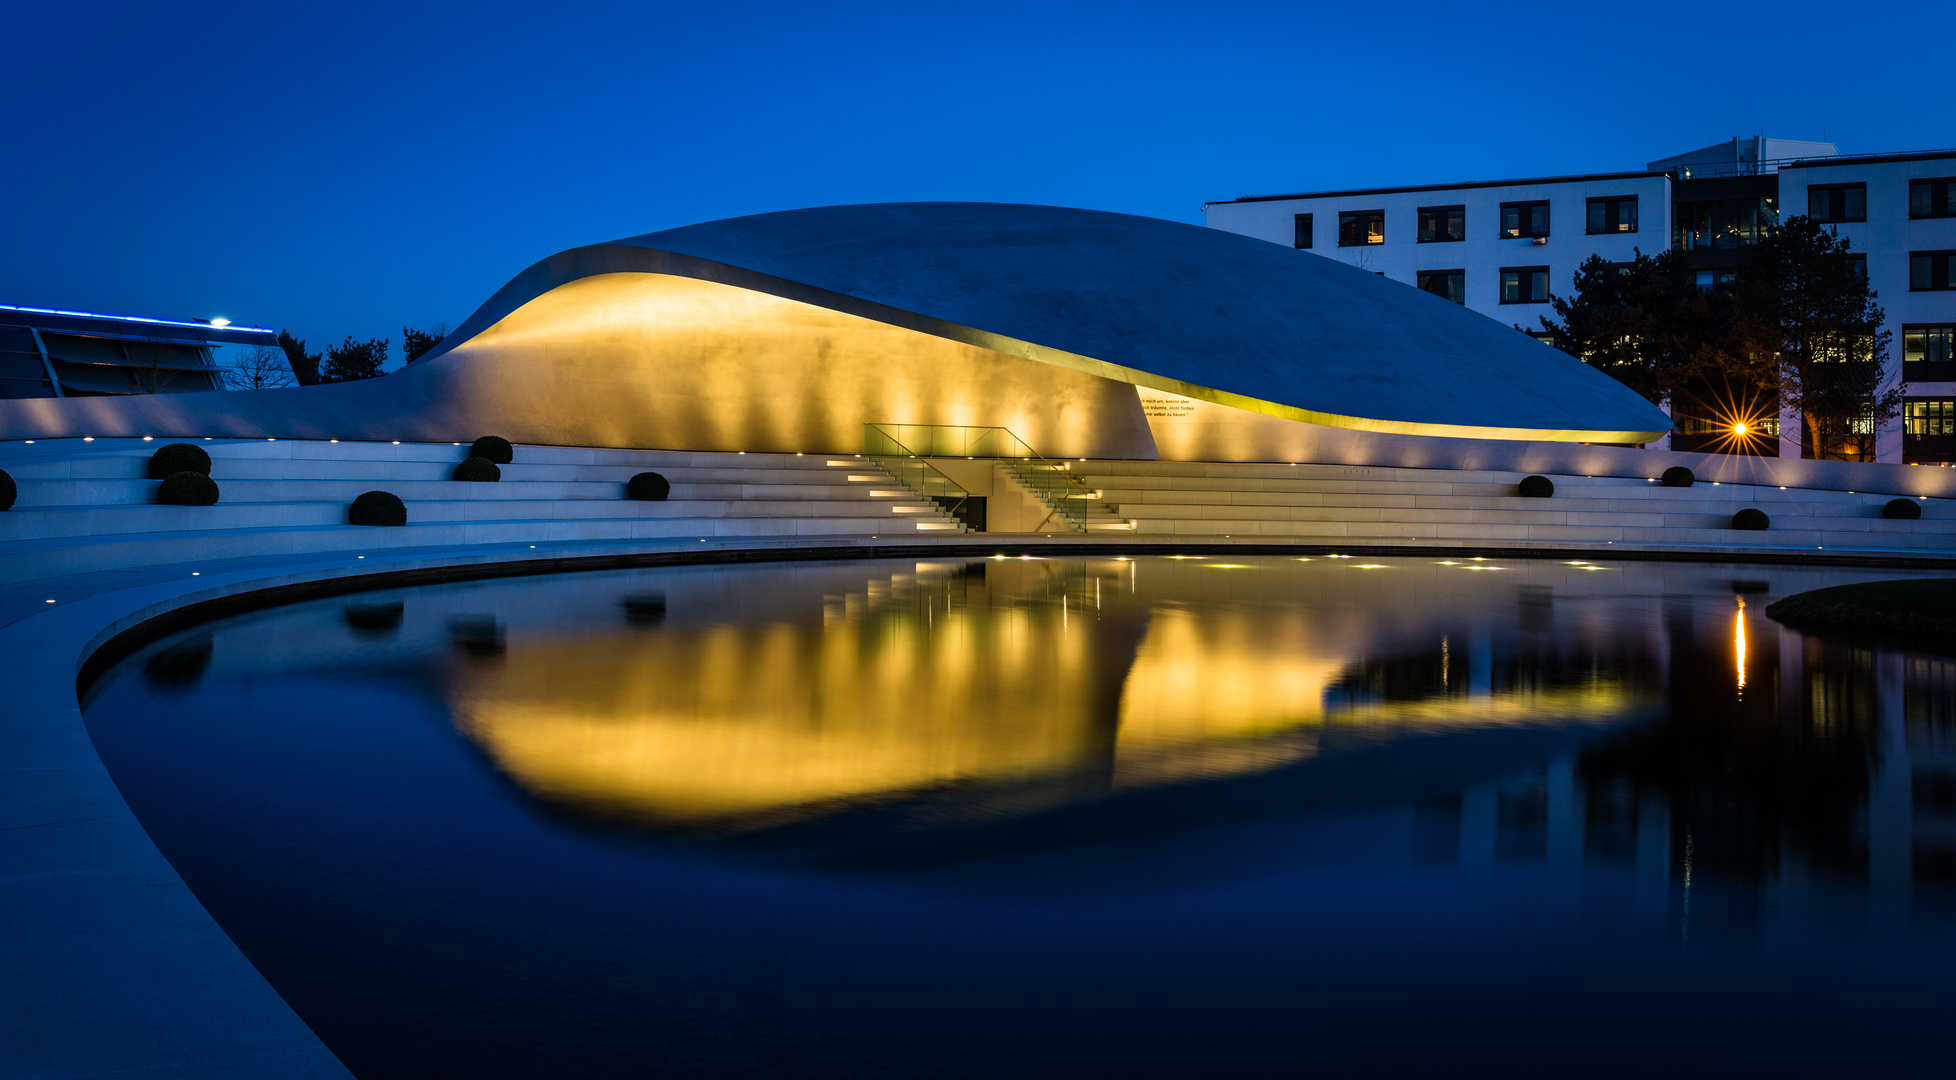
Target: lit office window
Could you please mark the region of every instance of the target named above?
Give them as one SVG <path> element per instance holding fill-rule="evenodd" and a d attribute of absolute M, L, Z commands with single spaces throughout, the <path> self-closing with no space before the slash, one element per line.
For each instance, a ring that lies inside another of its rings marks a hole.
<path fill-rule="evenodd" d="M 1294 214 L 1294 233 L 1293 246 L 1297 249 L 1310 249 L 1313 245 L 1313 218 L 1312 214 Z"/>
<path fill-rule="evenodd" d="M 1544 303 L 1549 301 L 1549 267 L 1513 267 L 1500 269 L 1501 293 L 1500 303 L 1505 304 L 1528 303 Z"/>
<path fill-rule="evenodd" d="M 1809 215 L 1815 222 L 1826 223 L 1860 222 L 1866 220 L 1866 183 L 1812 186 L 1808 189 Z"/>
<path fill-rule="evenodd" d="M 1910 291 L 1943 291 L 1952 289 L 1952 281 L 1956 276 L 1951 270 L 1956 270 L 1956 251 L 1910 252 Z"/>
<path fill-rule="evenodd" d="M 1549 205 L 1547 201 L 1501 203 L 1500 235 L 1505 238 L 1545 237 L 1550 234 L 1550 222 Z"/>
<path fill-rule="evenodd" d="M 1465 241 L 1465 219 L 1464 206 L 1419 207 L 1417 241 L 1423 243 Z"/>
<path fill-rule="evenodd" d="M 1338 242 L 1339 246 L 1362 246 L 1384 243 L 1384 211 L 1381 209 L 1340 213 Z"/>
<path fill-rule="evenodd" d="M 1910 181 L 1910 218 L 1931 218 L 1956 216 L 1956 181 L 1949 178 Z"/>
<path fill-rule="evenodd" d="M 1435 294 L 1458 304 L 1464 305 L 1464 269 L 1453 269 L 1451 270 L 1421 271 L 1416 274 L 1418 288 Z"/>
<path fill-rule="evenodd" d="M 1906 399 L 1904 405 L 1904 434 L 1912 436 L 1956 435 L 1956 399 Z"/>
<path fill-rule="evenodd" d="M 1636 196 L 1615 196 L 1587 199 L 1587 234 L 1638 232 L 1638 204 Z"/>
<path fill-rule="evenodd" d="M 1905 325 L 1903 329 L 1903 357 L 1905 363 L 1956 363 L 1956 325 Z"/>

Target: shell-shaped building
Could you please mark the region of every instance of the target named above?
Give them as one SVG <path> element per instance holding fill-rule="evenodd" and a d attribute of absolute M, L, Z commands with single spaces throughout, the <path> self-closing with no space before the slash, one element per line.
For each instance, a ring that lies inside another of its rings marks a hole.
<path fill-rule="evenodd" d="M 1009 204 L 919 203 L 823 207 L 717 221 L 567 250 L 523 270 L 431 353 L 395 374 L 364 383 L 211 395 L 9 403 L 0 436 L 142 433 L 461 439 L 494 430 L 520 442 L 706 450 L 849 452 L 861 449 L 864 423 L 1005 427 L 1048 456 L 1275 460 L 1292 455 L 1298 432 L 1334 429 L 1388 435 L 1549 442 L 1639 443 L 1656 439 L 1670 425 L 1666 415 L 1600 372 L 1519 332 L 1427 293 L 1340 262 L 1215 229 L 1098 211 Z"/>

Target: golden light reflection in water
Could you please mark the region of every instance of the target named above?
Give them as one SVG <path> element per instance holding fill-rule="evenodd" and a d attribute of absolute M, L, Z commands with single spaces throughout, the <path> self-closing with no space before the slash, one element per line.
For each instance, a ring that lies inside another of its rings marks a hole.
<path fill-rule="evenodd" d="M 1742 596 L 1737 598 L 1737 610 L 1734 627 L 1735 658 L 1737 690 L 1742 697 L 1746 685 L 1746 663 L 1747 643 L 1745 617 L 1745 602 Z"/>
<path fill-rule="evenodd" d="M 1150 573 L 1188 578 L 1179 592 L 1136 596 L 1136 562 L 1009 561 L 917 566 L 917 573 L 870 579 L 847 595 L 824 597 L 822 619 L 654 628 L 512 642 L 495 665 L 463 665 L 447 692 L 460 728 L 526 791 L 593 815 L 683 830 L 741 830 L 820 815 L 846 807 L 980 789 L 1022 791 L 1011 810 L 1125 788 L 1261 772 L 1314 755 L 1328 728 L 1379 738 L 1419 730 L 1568 721 L 1608 724 L 1638 706 L 1639 693 L 1606 674 L 1571 686 L 1470 692 L 1466 663 L 1454 677 L 1455 652 L 1440 654 L 1442 693 L 1419 699 L 1361 700 L 1329 693 L 1368 650 L 1361 618 L 1300 603 L 1198 604 L 1202 588 L 1232 590 L 1231 578 L 1202 574 L 1203 564 L 1156 561 Z M 1343 581 L 1333 564 L 1305 568 L 1287 560 L 1291 574 Z"/>

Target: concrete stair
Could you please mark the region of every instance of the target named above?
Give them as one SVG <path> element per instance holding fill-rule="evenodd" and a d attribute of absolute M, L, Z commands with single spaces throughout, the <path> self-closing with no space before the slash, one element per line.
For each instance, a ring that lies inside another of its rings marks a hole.
<path fill-rule="evenodd" d="M 963 532 L 962 526 L 870 464 L 831 469 L 823 456 L 672 452 L 521 446 L 499 482 L 457 482 L 448 477 L 466 449 L 452 444 L 221 440 L 198 441 L 211 454 L 221 502 L 209 508 L 154 504 L 158 481 L 146 479 L 148 455 L 169 440 L 99 439 L 0 443 L 0 466 L 16 479 L 20 494 L 13 509 L 0 515 L 0 583 L 125 567 L 253 556 L 562 541 L 669 541 L 730 537 L 785 538 L 894 536 Z M 390 490 L 407 505 L 409 524 L 401 529 L 347 525 L 347 506 L 360 492 Z M 624 481 L 642 471 L 658 471 L 673 484 L 668 501 L 639 503 L 624 497 Z"/>
<path fill-rule="evenodd" d="M 1895 495 L 1700 483 L 1690 488 L 1665 488 L 1651 481 L 1552 475 L 1557 491 L 1552 499 L 1525 499 L 1516 494 L 1520 473 L 1310 465 L 1248 465 L 1172 462 L 1097 461 L 1073 464 L 1084 482 L 1103 493 L 1102 503 L 1141 535 L 1290 539 L 1302 542 L 1361 542 L 1693 546 L 1956 551 L 1956 507 L 1947 500 L 1927 499 L 1920 521 L 1887 520 L 1880 511 Z M 1730 529 L 1731 514 L 1744 507 L 1758 507 L 1772 518 L 1772 529 L 1763 533 Z"/>

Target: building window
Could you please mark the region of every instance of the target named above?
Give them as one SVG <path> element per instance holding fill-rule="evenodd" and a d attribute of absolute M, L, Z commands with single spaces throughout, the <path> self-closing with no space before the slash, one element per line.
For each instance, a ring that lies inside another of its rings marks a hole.
<path fill-rule="evenodd" d="M 1770 196 L 1761 198 L 1706 201 L 1680 202 L 1674 204 L 1674 247 L 1684 250 L 1744 248 L 1754 245 L 1762 238 L 1764 229 L 1778 223 L 1777 200 Z"/>
<path fill-rule="evenodd" d="M 1956 181 L 1952 177 L 1926 180 L 1915 180 L 1910 182 L 1910 218 L 1932 218 L 1956 216 Z"/>
<path fill-rule="evenodd" d="M 1362 246 L 1384 243 L 1384 210 L 1340 212 L 1338 246 Z"/>
<path fill-rule="evenodd" d="M 1418 209 L 1417 243 L 1465 241 L 1464 206 L 1442 206 L 1438 207 L 1422 207 Z"/>
<path fill-rule="evenodd" d="M 1708 295 L 1719 295 L 1733 283 L 1736 278 L 1736 270 L 1700 270 L 1695 272 L 1695 282 L 1698 289 Z"/>
<path fill-rule="evenodd" d="M 1501 204 L 1500 237 L 1507 238 L 1546 237 L 1550 234 L 1549 202 L 1545 201 L 1506 203 Z"/>
<path fill-rule="evenodd" d="M 1295 249 L 1310 249 L 1313 245 L 1313 216 L 1308 213 L 1294 215 L 1294 228 L 1293 245 Z"/>
<path fill-rule="evenodd" d="M 1956 278 L 1952 271 L 1956 269 L 1956 252 L 1950 251 L 1910 252 L 1910 291 L 1944 291 L 1952 289 L 1952 278 Z"/>
<path fill-rule="evenodd" d="M 1613 233 L 1629 233 L 1638 231 L 1638 202 L 1636 196 L 1615 196 L 1617 197 L 1592 198 L 1587 201 L 1587 220 L 1586 231 L 1590 234 Z"/>
<path fill-rule="evenodd" d="M 1947 363 L 1956 362 L 1956 325 L 1905 325 L 1903 329 L 1903 351 L 1905 363 Z"/>
<path fill-rule="evenodd" d="M 1500 304 L 1528 303 L 1546 303 L 1549 299 L 1549 267 L 1507 267 L 1500 270 L 1501 291 Z"/>
<path fill-rule="evenodd" d="M 1808 187 L 1809 215 L 1815 222 L 1826 223 L 1861 222 L 1866 220 L 1866 183 Z"/>
<path fill-rule="evenodd" d="M 1904 401 L 1904 435 L 1913 436 L 1956 435 L 1956 399 L 1923 399 L 1911 398 Z"/>
<path fill-rule="evenodd" d="M 1463 269 L 1420 271 L 1416 274 L 1418 288 L 1435 294 L 1458 304 L 1464 305 L 1464 278 L 1465 274 Z"/>

